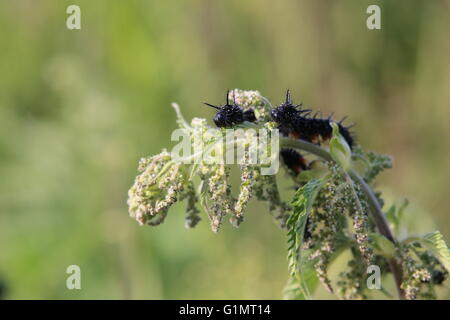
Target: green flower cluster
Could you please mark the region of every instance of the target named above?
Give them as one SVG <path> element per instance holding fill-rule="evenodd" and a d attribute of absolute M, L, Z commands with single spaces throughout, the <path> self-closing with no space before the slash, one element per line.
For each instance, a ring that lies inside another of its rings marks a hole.
<path fill-rule="evenodd" d="M 141 159 L 139 163 L 138 169 L 141 173 L 137 176 L 133 185 L 128 192 L 128 203 L 130 216 L 136 219 L 140 224 L 157 225 L 163 222 L 167 214 L 169 208 L 176 202 L 185 198 L 191 198 L 190 203 L 195 196 L 191 182 L 187 178 L 187 171 L 182 164 L 172 161 L 171 155 L 165 150 L 159 154 L 151 157 Z M 198 211 L 191 206 L 189 216 L 192 222 L 199 220 L 195 216 Z"/>
<path fill-rule="evenodd" d="M 244 218 L 244 210 L 252 197 L 268 203 L 269 210 L 278 221 L 281 227 L 285 226 L 290 208 L 280 197 L 275 176 L 268 176 L 261 174 L 261 165 L 252 164 L 249 160 L 251 155 L 256 153 L 261 156 L 263 161 L 270 155 L 270 150 L 260 151 L 264 146 L 252 144 L 255 133 L 254 127 L 240 128 L 243 132 L 234 143 L 246 146 L 240 166 L 241 174 L 241 185 L 237 198 L 232 195 L 230 180 L 231 165 L 210 162 L 211 158 L 224 156 L 227 141 L 226 136 L 227 132 L 223 129 L 210 127 L 205 119 L 194 118 L 189 125 L 182 116 L 177 105 L 173 105 L 178 115 L 178 123 L 185 136 L 189 138 L 193 153 L 188 156 L 176 158 L 170 153 L 165 150 L 157 155 L 141 159 L 138 168 L 140 172 L 128 193 L 128 203 L 130 216 L 138 221 L 142 225 L 146 224 L 153 226 L 162 223 L 166 217 L 169 208 L 177 201 L 187 200 L 185 227 L 194 227 L 200 220 L 200 211 L 196 205 L 200 205 L 207 214 L 211 224 L 212 231 L 218 232 L 224 219 L 229 214 L 232 226 L 238 227 Z M 245 108 L 253 107 L 260 120 L 267 116 L 266 104 L 260 94 L 256 91 L 244 91 L 235 89 L 231 94 L 235 96 L 236 101 Z M 197 193 L 192 182 L 199 178 L 199 187 Z M 264 123 L 263 127 L 268 128 Z"/>

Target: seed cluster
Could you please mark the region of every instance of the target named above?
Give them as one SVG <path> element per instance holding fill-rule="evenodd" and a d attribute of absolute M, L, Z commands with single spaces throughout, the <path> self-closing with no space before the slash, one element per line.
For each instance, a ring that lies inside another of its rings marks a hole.
<path fill-rule="evenodd" d="M 368 206 L 364 196 L 361 191 L 359 185 L 350 182 L 345 185 L 344 192 L 342 199 L 348 203 L 348 209 L 349 215 L 353 221 L 353 227 L 355 231 L 355 236 L 358 248 L 363 258 L 366 263 L 366 265 L 370 265 L 373 257 L 373 252 L 369 245 L 369 238 L 368 234 L 369 230 L 368 213 L 369 213 Z"/>
<path fill-rule="evenodd" d="M 344 221 L 344 211 L 338 197 L 339 191 L 338 185 L 336 179 L 340 179 L 338 175 L 334 175 L 322 188 L 319 192 L 308 217 L 306 228 L 305 237 L 304 248 L 313 248 L 312 253 L 308 259 L 315 261 L 314 266 L 317 275 L 320 281 L 327 290 L 332 294 L 333 290 L 330 280 L 327 275 L 327 268 L 331 257 L 335 250 L 336 237 L 339 231 L 342 230 Z"/>
<path fill-rule="evenodd" d="M 415 300 L 420 292 L 421 287 L 423 283 L 428 283 L 431 279 L 431 275 L 427 269 L 422 266 L 420 262 L 413 258 L 412 255 L 411 249 L 408 245 L 403 247 L 399 248 L 402 263 L 402 267 L 404 272 L 404 280 L 401 287 L 405 292 L 405 297 L 410 300 Z"/>
<path fill-rule="evenodd" d="M 375 255 L 370 247 L 369 234 L 374 228 L 367 215 L 368 207 L 360 188 L 347 179 L 344 172 L 335 164 L 328 163 L 330 176 L 318 193 L 308 216 L 304 236 L 303 249 L 313 249 L 309 259 L 314 261 L 314 267 L 318 278 L 328 292 L 334 292 L 331 282 L 327 275 L 327 269 L 336 250 L 336 244 L 340 241 L 339 237 L 346 233 L 352 243 L 353 258 L 349 263 L 349 270 L 341 272 L 341 280 L 336 284 L 339 288 L 338 293 L 343 299 L 357 299 L 365 297 L 363 293 L 364 289 L 361 275 L 365 274 L 367 266 L 375 260 L 382 261 L 381 257 Z M 351 219 L 354 235 L 353 241 L 347 226 L 347 217 Z"/>
<path fill-rule="evenodd" d="M 240 227 L 239 226 L 243 220 L 244 211 L 253 194 L 255 185 L 258 180 L 260 180 L 260 172 L 257 166 L 249 164 L 248 157 L 248 153 L 244 157 L 243 162 L 240 166 L 241 172 L 241 181 L 240 190 L 237 201 L 234 206 L 234 215 L 230 218 L 230 222 L 236 227 Z"/>
<path fill-rule="evenodd" d="M 219 165 L 213 168 L 210 172 L 208 193 L 209 191 L 210 200 L 211 200 L 209 205 L 208 210 L 209 217 L 211 221 L 211 227 L 214 232 L 218 232 L 223 219 L 226 215 L 232 212 L 232 207 L 234 201 L 231 194 L 231 187 L 229 183 L 229 168 L 224 165 Z"/>
<path fill-rule="evenodd" d="M 185 183 L 185 176 L 180 169 L 180 164 L 172 163 L 170 154 L 166 150 L 155 156 L 141 159 L 138 168 L 141 174 L 136 177 L 134 185 L 130 189 L 128 194 L 129 196 L 128 202 L 130 215 L 138 221 L 142 226 L 143 224 L 156 225 L 162 223 L 167 213 L 168 208 L 176 202 L 178 197 L 183 191 L 183 187 Z"/>
<path fill-rule="evenodd" d="M 366 269 L 360 258 L 356 252 L 353 252 L 353 258 L 349 260 L 347 265 L 347 269 L 339 274 L 339 280 L 336 285 L 339 287 L 338 294 L 342 299 L 349 300 L 360 300 L 367 299 L 367 295 L 365 293 L 365 287 L 361 280 L 366 277 Z"/>
<path fill-rule="evenodd" d="M 197 224 L 201 219 L 199 215 L 200 211 L 197 207 L 196 203 L 197 205 L 198 198 L 196 194 L 192 184 L 189 184 L 187 192 L 187 203 L 185 219 L 185 227 L 188 228 L 192 228 L 196 226 Z"/>
<path fill-rule="evenodd" d="M 441 263 L 418 243 L 411 243 L 399 246 L 397 259 L 401 260 L 404 273 L 404 279 L 401 286 L 405 293 L 406 298 L 412 300 L 419 298 L 428 299 L 435 299 L 436 297 L 434 290 L 434 285 L 440 285 L 445 281 L 448 276 L 448 273 Z"/>
<path fill-rule="evenodd" d="M 265 122 L 270 121 L 270 112 L 271 110 L 268 103 L 265 99 L 259 92 L 260 91 L 250 90 L 246 91 L 246 90 L 235 89 L 230 92 L 230 95 L 235 97 L 236 104 L 237 104 L 241 107 L 246 111 L 253 110 L 256 117 L 257 122 Z"/>

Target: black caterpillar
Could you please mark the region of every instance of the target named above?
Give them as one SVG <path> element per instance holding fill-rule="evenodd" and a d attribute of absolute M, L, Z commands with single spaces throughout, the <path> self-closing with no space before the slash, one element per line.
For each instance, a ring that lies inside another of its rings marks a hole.
<path fill-rule="evenodd" d="M 217 127 L 224 127 L 228 128 L 242 123 L 245 121 L 253 122 L 257 120 L 256 119 L 253 109 L 243 110 L 240 106 L 236 105 L 235 97 L 233 94 L 233 104 L 230 104 L 229 99 L 229 89 L 226 95 L 226 104 L 222 106 L 217 106 L 204 102 L 205 105 L 212 107 L 218 110 L 218 111 L 214 117 L 213 120 Z"/>
<path fill-rule="evenodd" d="M 302 155 L 300 153 L 293 149 L 284 148 L 280 150 L 280 155 L 283 161 L 287 168 L 297 175 L 298 174 L 303 170 L 307 170 L 307 167 L 306 162 Z"/>
<path fill-rule="evenodd" d="M 285 102 L 271 111 L 271 116 L 273 120 L 279 124 L 279 129 L 282 134 L 297 139 L 301 139 L 310 142 L 317 143 L 331 139 L 332 135 L 332 128 L 329 121 L 333 121 L 331 116 L 325 119 L 321 118 L 317 118 L 318 113 L 311 117 L 308 117 L 312 110 L 306 109 L 301 109 L 301 105 L 294 105 L 292 102 L 289 89 L 287 90 Z M 341 134 L 351 148 L 353 148 L 354 140 L 349 130 L 350 127 L 346 127 L 341 124 L 346 118 L 337 123 Z"/>

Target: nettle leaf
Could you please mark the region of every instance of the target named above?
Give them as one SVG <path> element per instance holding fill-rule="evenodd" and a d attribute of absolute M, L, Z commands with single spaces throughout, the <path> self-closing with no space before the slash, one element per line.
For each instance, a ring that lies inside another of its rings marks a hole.
<path fill-rule="evenodd" d="M 303 263 L 301 267 L 301 273 L 290 277 L 288 283 L 284 289 L 283 295 L 285 299 L 289 300 L 294 299 L 298 299 L 303 300 L 311 298 L 311 294 L 317 287 L 319 283 L 319 280 L 316 274 L 313 261 L 308 259 L 308 258 L 312 250 L 301 250 L 301 256 L 300 260 Z"/>
<path fill-rule="evenodd" d="M 293 299 L 305 300 L 306 299 L 311 299 L 311 293 L 315 291 L 320 282 L 314 267 L 316 260 L 310 260 L 309 257 L 313 250 L 312 248 L 307 250 L 301 250 L 300 255 L 300 267 L 299 265 L 300 272 L 293 277 L 290 278 L 283 292 L 283 298 L 288 300 Z M 343 233 L 339 233 L 337 236 L 335 245 L 336 249 L 329 259 L 330 264 L 342 253 L 351 246 L 354 240 L 349 238 Z"/>
<path fill-rule="evenodd" d="M 312 179 L 301 188 L 297 190 L 292 203 L 293 207 L 293 211 L 287 222 L 288 230 L 288 251 L 289 271 L 295 285 L 301 294 L 295 295 L 301 299 L 310 298 L 309 287 L 314 285 L 313 284 L 315 273 L 311 262 L 305 258 L 306 253 L 301 250 L 307 218 L 318 192 L 326 181 L 328 179 Z M 308 263 L 303 263 L 306 259 Z"/>
<path fill-rule="evenodd" d="M 426 246 L 435 256 L 447 270 L 450 273 L 450 252 L 448 247 L 442 235 L 438 230 L 434 232 L 428 233 L 421 238 L 420 237 L 420 242 Z"/>
<path fill-rule="evenodd" d="M 369 183 L 374 180 L 376 176 L 383 171 L 383 170 L 392 168 L 392 159 L 390 156 L 379 154 L 372 152 L 368 152 L 366 155 L 368 164 L 369 166 L 364 176 L 364 179 Z"/>

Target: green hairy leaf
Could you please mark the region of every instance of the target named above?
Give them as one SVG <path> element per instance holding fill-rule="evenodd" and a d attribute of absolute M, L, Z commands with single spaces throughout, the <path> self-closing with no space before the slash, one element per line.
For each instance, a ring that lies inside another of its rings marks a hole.
<path fill-rule="evenodd" d="M 431 251 L 447 270 L 450 273 L 450 252 L 448 247 L 442 235 L 438 230 L 434 232 L 428 233 L 421 238 L 421 242 Z"/>
<path fill-rule="evenodd" d="M 389 155 L 378 154 L 374 152 L 366 152 L 357 145 L 353 150 L 352 158 L 354 162 L 353 165 L 357 168 L 359 173 L 363 175 L 364 180 L 368 183 L 371 183 L 380 173 L 386 169 L 392 168 L 392 159 Z"/>
<path fill-rule="evenodd" d="M 309 293 L 309 286 L 313 286 L 312 282 L 316 282 L 317 278 L 313 269 L 312 268 L 312 263 L 304 263 L 304 253 L 301 249 L 308 213 L 318 192 L 327 179 L 313 179 L 297 191 L 292 202 L 293 208 L 293 212 L 289 218 L 287 223 L 288 227 L 288 256 L 290 273 L 292 278 L 297 280 L 301 295 L 296 297 L 303 298 L 310 298 Z"/>

